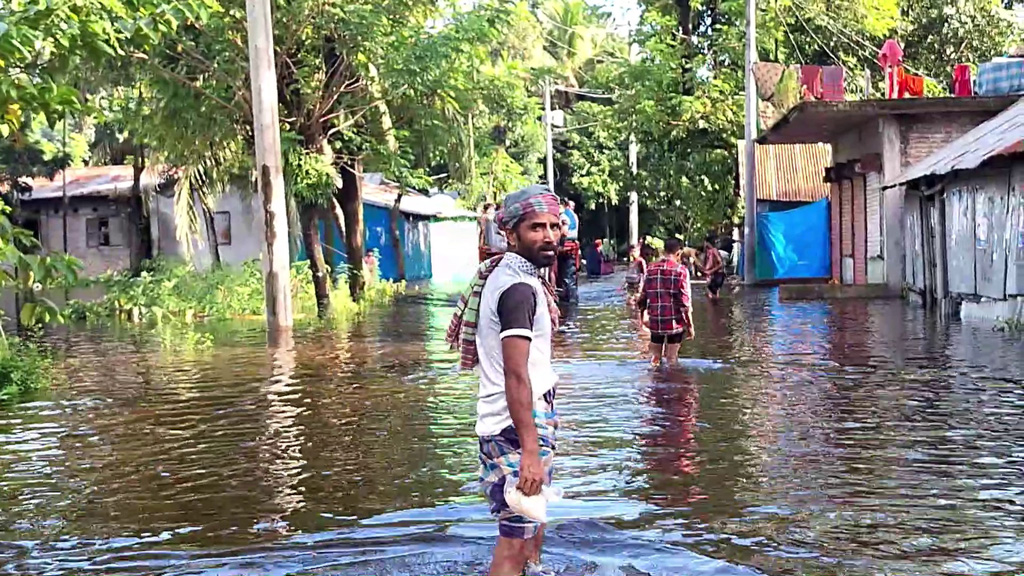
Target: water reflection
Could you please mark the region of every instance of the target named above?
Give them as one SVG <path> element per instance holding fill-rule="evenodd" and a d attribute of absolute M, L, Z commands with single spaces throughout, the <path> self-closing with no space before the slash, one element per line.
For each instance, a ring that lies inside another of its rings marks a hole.
<path fill-rule="evenodd" d="M 645 345 L 612 280 L 581 285 L 581 304 L 568 311 L 556 340 L 562 420 L 557 480 L 570 497 L 553 508 L 548 561 L 564 574 L 1009 574 L 1024 568 L 1024 421 L 1024 343 L 980 329 L 941 325 L 901 302 L 780 303 L 774 291 L 735 293 L 717 303 L 695 298 L 698 339 L 684 345 L 685 370 L 652 373 L 644 358 Z M 307 326 L 285 342 L 268 342 L 259 326 L 213 327 L 215 346 L 166 346 L 177 339 L 129 331 L 71 330 L 53 340 L 66 354 L 67 387 L 0 416 L 0 569 L 19 574 L 139 573 L 170 574 L 445 574 L 482 572 L 495 529 L 481 498 L 466 488 L 475 477 L 475 380 L 453 369 L 456 356 L 443 341 L 455 298 L 420 292 L 343 330 Z"/>
<path fill-rule="evenodd" d="M 290 330 L 280 334 L 272 335 L 269 352 L 272 374 L 261 388 L 267 404 L 266 411 L 265 429 L 258 440 L 260 461 L 266 462 L 265 483 L 273 495 L 271 501 L 276 509 L 273 513 L 261 516 L 253 529 L 263 531 L 272 530 L 282 533 L 288 533 L 288 524 L 284 519 L 306 504 L 299 485 L 307 463 L 303 457 L 302 451 L 307 442 L 304 427 L 298 420 L 305 411 L 302 384 L 294 378 L 296 366 L 296 353 L 293 335 Z"/>
<path fill-rule="evenodd" d="M 699 385 L 695 377 L 682 371 L 672 371 L 656 375 L 648 388 L 643 391 L 644 401 L 654 407 L 645 420 L 645 433 L 641 435 L 646 470 L 657 472 L 657 481 L 652 481 L 650 488 L 653 494 L 648 501 L 667 508 L 684 508 L 699 499 L 707 498 L 696 481 L 700 466 L 696 433 L 698 424 L 699 402 Z"/>

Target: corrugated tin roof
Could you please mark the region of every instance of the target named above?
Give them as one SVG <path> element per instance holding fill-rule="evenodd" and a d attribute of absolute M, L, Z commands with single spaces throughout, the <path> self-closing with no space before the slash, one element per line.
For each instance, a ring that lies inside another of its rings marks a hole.
<path fill-rule="evenodd" d="M 97 166 L 67 170 L 66 179 L 67 193 L 69 197 L 103 197 L 129 194 L 133 183 L 133 166 Z M 33 188 L 29 194 L 20 198 L 25 201 L 63 198 L 63 176 L 59 171 L 54 179 L 38 178 L 27 181 Z M 142 174 L 142 186 L 147 189 L 154 188 L 160 183 L 160 176 L 157 171 L 147 170 Z"/>
<path fill-rule="evenodd" d="M 758 200 L 812 202 L 829 197 L 830 185 L 824 182 L 824 169 L 832 165 L 832 150 L 830 144 L 785 144 L 783 145 L 755 145 L 756 187 Z M 740 186 L 740 195 L 745 194 L 745 141 L 738 141 L 738 150 Z"/>
<path fill-rule="evenodd" d="M 990 158 L 1021 151 L 1021 144 L 1024 139 L 1024 98 L 1003 112 L 978 126 L 963 136 L 919 162 L 909 167 L 894 179 L 886 183 L 887 188 L 932 175 L 940 175 L 959 170 L 966 170 L 975 168 Z"/>
<path fill-rule="evenodd" d="M 478 216 L 473 212 L 457 208 L 452 198 L 442 195 L 430 197 L 408 189 L 401 202 L 400 207 L 401 212 L 410 215 L 425 217 L 456 218 L 465 218 Z M 393 206 L 399 191 L 398 185 L 389 181 L 372 178 L 368 179 L 364 177 L 362 192 L 364 202 L 376 206 L 389 209 Z"/>
<path fill-rule="evenodd" d="M 69 197 L 108 197 L 126 195 L 130 193 L 133 181 L 133 166 L 97 166 L 67 170 L 67 193 Z M 457 208 L 450 197 L 441 198 L 429 197 L 414 191 L 408 191 L 403 198 L 400 208 L 403 213 L 417 216 L 450 218 L 475 217 L 475 213 Z M 364 202 L 389 209 L 393 205 L 398 192 L 397 184 L 392 183 L 377 175 L 368 174 L 364 176 L 363 195 Z M 64 186 L 62 174 L 58 173 L 54 179 L 38 178 L 31 180 L 32 191 L 20 199 L 24 201 L 55 199 L 62 198 Z M 155 188 L 161 181 L 161 170 L 146 170 L 142 176 L 142 186 L 146 189 Z"/>

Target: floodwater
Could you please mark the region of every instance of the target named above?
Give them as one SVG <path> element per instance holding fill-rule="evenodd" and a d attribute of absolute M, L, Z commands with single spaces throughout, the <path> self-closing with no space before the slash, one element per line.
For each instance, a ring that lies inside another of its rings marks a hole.
<path fill-rule="evenodd" d="M 980 327 L 940 324 L 903 302 L 779 303 L 773 291 L 735 293 L 716 305 L 697 299 L 698 340 L 684 347 L 687 369 L 666 373 L 650 372 L 614 279 L 582 286 L 581 303 L 556 343 L 561 427 L 556 479 L 568 498 L 553 507 L 545 562 L 560 574 L 628 575 L 879 574 L 1014 574 L 1024 570 L 1024 342 Z M 401 575 L 481 574 L 497 529 L 472 485 L 476 470 L 473 379 L 453 370 L 455 355 L 442 343 L 452 298 L 430 294 L 409 297 L 346 331 L 307 330 L 296 333 L 294 346 L 271 351 L 259 329 L 234 330 L 210 347 L 107 330 L 75 330 L 52 339 L 64 351 L 67 383 L 43 398 L 0 413 L 0 573 L 21 574 L 285 575 L 290 574 Z"/>

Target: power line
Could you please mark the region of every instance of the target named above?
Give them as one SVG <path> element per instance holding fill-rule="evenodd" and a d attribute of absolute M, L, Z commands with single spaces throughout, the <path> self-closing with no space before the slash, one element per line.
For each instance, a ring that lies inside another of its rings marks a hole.
<path fill-rule="evenodd" d="M 799 13 L 795 11 L 794 13 L 803 26 L 819 45 L 835 62 L 841 66 L 842 62 L 837 58 L 810 28 Z"/>
<path fill-rule="evenodd" d="M 860 53 L 872 61 L 876 61 L 875 52 L 876 48 L 871 43 L 859 36 L 853 30 L 841 31 L 838 25 L 834 25 L 829 22 L 827 15 L 811 10 L 805 5 L 798 0 L 794 0 L 794 5 L 798 6 L 809 14 L 824 17 L 818 21 L 831 31 L 856 49 L 855 43 L 850 40 L 850 38 L 859 42 L 865 47 Z M 921 71 L 905 63 L 902 66 L 914 74 L 922 77 L 941 85 L 942 83 L 935 79 L 928 76 Z M 849 34 L 848 38 L 845 34 Z"/>
<path fill-rule="evenodd" d="M 572 88 L 567 86 L 553 86 L 554 89 L 574 94 L 595 98 L 602 98 L 613 99 L 617 97 L 617 94 L 603 94 L 590 92 Z"/>
<path fill-rule="evenodd" d="M 805 63 L 801 53 L 797 44 L 787 24 L 784 19 L 781 19 L 784 28 L 789 39 L 793 46 L 799 60 L 801 64 Z"/>
<path fill-rule="evenodd" d="M 848 37 L 841 32 L 838 26 L 834 27 L 826 20 L 823 22 L 819 22 L 831 32 L 848 44 L 860 55 L 867 58 L 870 61 L 874 61 L 875 57 L 873 53 L 874 49 L 870 45 L 862 41 L 866 45 L 868 49 L 859 46 Z M 815 14 L 804 5 L 795 0 L 794 1 L 795 4 L 813 16 Z"/>

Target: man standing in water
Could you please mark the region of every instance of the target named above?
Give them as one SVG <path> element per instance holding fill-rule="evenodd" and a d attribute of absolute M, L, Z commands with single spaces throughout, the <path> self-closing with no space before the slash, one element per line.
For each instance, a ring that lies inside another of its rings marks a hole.
<path fill-rule="evenodd" d="M 704 254 L 703 263 L 701 267 L 704 274 L 708 280 L 707 287 L 708 295 L 711 300 L 718 300 L 720 290 L 724 285 L 726 278 L 724 267 L 724 262 L 715 244 L 715 237 L 710 235 L 706 237 L 703 250 Z"/>
<path fill-rule="evenodd" d="M 559 247 L 556 270 L 556 287 L 560 300 L 565 303 L 573 303 L 578 302 L 578 273 L 580 261 L 580 251 L 578 241 L 578 219 L 574 212 L 569 208 L 569 203 L 564 197 L 561 201 L 560 221 L 562 228 L 562 239 Z"/>
<path fill-rule="evenodd" d="M 690 279 L 688 269 L 680 263 L 682 249 L 680 241 L 674 237 L 665 240 L 663 257 L 649 267 L 638 303 L 638 307 L 642 316 L 647 313 L 651 335 L 650 352 L 652 356 L 652 365 L 660 366 L 663 356 L 670 365 L 677 363 L 679 350 L 684 337 L 691 339 L 695 336 L 692 319 Z"/>
<path fill-rule="evenodd" d="M 489 572 L 490 576 L 520 576 L 525 568 L 531 573 L 539 572 L 544 526 L 512 511 L 504 498 L 506 480 L 515 478 L 517 490 L 530 497 L 551 483 L 557 419 L 554 403 L 556 377 L 551 364 L 551 338 L 558 325 L 558 311 L 552 285 L 539 277 L 540 270 L 554 264 L 561 234 L 558 199 L 544 186 L 535 185 L 508 195 L 496 220 L 508 237 L 509 251 L 483 263 L 458 305 L 447 334 L 447 341 L 461 350 L 461 367 L 471 369 L 479 366 L 479 391 L 476 430 L 479 440 L 481 468 L 480 477 L 493 513 L 498 517 L 499 537 Z"/>

